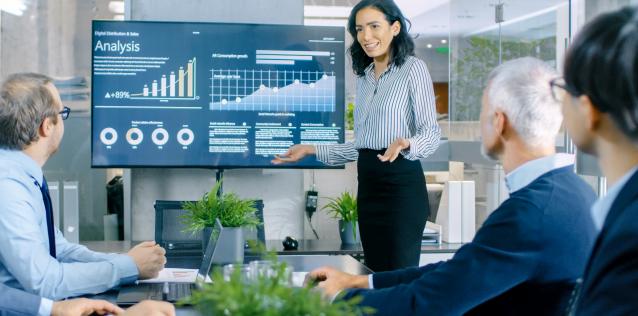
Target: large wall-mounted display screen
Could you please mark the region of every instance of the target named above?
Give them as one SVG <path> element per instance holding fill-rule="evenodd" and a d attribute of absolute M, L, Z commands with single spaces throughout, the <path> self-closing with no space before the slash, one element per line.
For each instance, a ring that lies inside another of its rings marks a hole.
<path fill-rule="evenodd" d="M 344 29 L 337 27 L 204 23 L 116 21 L 94 21 L 92 32 L 92 161 L 93 167 L 152 167 L 269 168 L 274 155 L 282 153 L 293 144 L 330 144 L 344 141 Z M 311 157 L 285 167 L 320 168 L 324 166 Z"/>

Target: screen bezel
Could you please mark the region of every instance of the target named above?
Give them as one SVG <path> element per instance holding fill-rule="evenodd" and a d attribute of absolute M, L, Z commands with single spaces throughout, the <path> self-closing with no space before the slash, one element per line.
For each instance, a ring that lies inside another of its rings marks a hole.
<path fill-rule="evenodd" d="M 129 169 L 144 168 L 152 169 L 157 168 L 196 169 L 224 170 L 233 169 L 345 169 L 345 165 L 332 165 L 322 164 L 310 166 L 306 165 L 293 165 L 289 164 L 275 165 L 204 165 L 206 164 L 198 165 L 193 164 L 187 165 L 155 165 L 133 164 L 118 164 L 96 165 L 94 162 L 94 127 L 94 102 L 93 98 L 94 84 L 94 77 L 93 73 L 94 65 L 94 51 L 91 47 L 91 98 L 90 102 L 91 114 L 91 129 L 90 133 L 91 141 L 91 168 L 97 169 L 116 168 L 125 168 Z M 122 21 L 104 20 L 92 20 L 91 35 L 91 43 L 93 43 L 94 33 L 96 23 L 111 23 L 115 24 L 130 23 L 157 24 L 197 24 L 220 25 L 273 26 L 289 27 L 290 26 L 312 28 L 328 28 L 339 29 L 345 33 L 345 27 L 329 26 L 310 26 L 291 24 L 274 24 L 252 23 L 235 23 L 213 22 L 162 21 L 151 21 L 129 20 Z M 344 115 L 338 118 L 341 127 L 340 136 L 345 141 L 345 112 L 346 108 L 345 87 L 345 68 L 344 70 L 343 86 L 336 89 L 343 89 L 343 107 Z M 345 35 L 344 37 L 344 54 L 345 52 Z M 345 66 L 345 55 L 344 57 L 344 68 Z"/>

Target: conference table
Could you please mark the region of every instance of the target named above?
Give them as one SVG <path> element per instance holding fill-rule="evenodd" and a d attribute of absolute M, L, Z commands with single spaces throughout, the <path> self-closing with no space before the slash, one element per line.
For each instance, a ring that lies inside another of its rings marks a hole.
<path fill-rule="evenodd" d="M 285 254 L 278 254 L 278 260 L 286 263 L 298 272 L 307 272 L 323 266 L 330 266 L 342 271 L 353 274 L 370 274 L 372 271 L 350 255 L 304 254 L 296 254 L 292 251 Z M 129 250 L 132 245 L 136 244 L 135 242 L 125 241 L 90 241 L 82 243 L 91 250 L 110 253 L 124 253 Z M 174 255 L 172 256 L 167 256 L 167 262 L 166 267 L 173 268 L 199 268 L 201 261 L 201 256 L 191 255 Z M 90 297 L 98 299 L 104 299 L 113 302 L 116 300 L 118 291 L 117 289 L 96 295 Z M 176 309 L 177 315 L 198 315 L 200 314 L 191 307 L 180 307 Z M 244 260 L 246 263 L 260 258 L 247 253 Z"/>

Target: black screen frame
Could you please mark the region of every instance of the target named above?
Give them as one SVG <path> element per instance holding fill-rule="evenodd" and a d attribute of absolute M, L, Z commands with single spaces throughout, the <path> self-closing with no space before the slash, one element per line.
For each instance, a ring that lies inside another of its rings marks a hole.
<path fill-rule="evenodd" d="M 94 87 L 94 51 L 91 46 L 91 121 L 91 129 L 90 133 L 91 141 L 91 168 L 98 169 L 116 168 L 137 169 L 164 169 L 168 168 L 183 169 L 229 170 L 230 169 L 309 169 L 345 169 L 345 165 L 332 165 L 322 164 L 310 166 L 306 165 L 287 164 L 275 165 L 207 165 L 155 165 L 133 164 L 104 164 L 96 165 L 94 162 L 94 124 L 94 101 L 93 97 Z M 96 23 L 128 23 L 161 24 L 198 24 L 221 25 L 238 25 L 253 26 L 257 25 L 311 27 L 316 28 L 325 26 L 307 26 L 301 25 L 279 24 L 241 23 L 207 22 L 171 21 L 152 21 L 130 20 L 123 21 L 101 20 L 92 20 L 91 33 L 91 43 L 93 43 L 94 31 Z M 345 142 L 345 115 L 346 111 L 345 82 L 345 68 L 344 71 L 343 85 L 336 88 L 342 90 L 344 115 L 337 118 L 341 127 L 340 136 Z M 338 27 L 330 26 L 326 28 L 339 28 L 343 30 L 345 35 L 345 27 Z M 344 69 L 345 67 L 345 41 L 344 43 Z M 308 157 L 304 159 L 315 159 L 312 157 Z"/>

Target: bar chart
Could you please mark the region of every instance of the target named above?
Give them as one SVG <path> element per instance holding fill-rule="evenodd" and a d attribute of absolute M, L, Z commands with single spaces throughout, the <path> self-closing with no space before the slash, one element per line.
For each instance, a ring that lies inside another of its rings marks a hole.
<path fill-rule="evenodd" d="M 310 51 L 302 50 L 304 51 L 286 50 L 256 50 L 256 63 L 264 65 L 284 65 L 291 66 L 316 61 L 317 58 L 329 58 L 330 64 L 334 64 L 335 56 L 334 52 L 324 51 Z"/>
<path fill-rule="evenodd" d="M 152 82 L 144 84 L 141 93 L 135 93 L 130 95 L 130 99 L 145 100 L 159 99 L 164 100 L 194 100 L 199 99 L 196 90 L 197 85 L 196 80 L 197 62 L 196 57 L 188 60 L 186 66 L 181 66 L 175 71 L 171 71 L 167 74 L 162 74 L 160 78 L 152 80 Z"/>
<path fill-rule="evenodd" d="M 237 69 L 233 70 L 225 69 L 211 69 L 211 95 L 212 101 L 209 107 L 211 111 L 262 111 L 285 112 L 334 112 L 336 99 L 336 82 L 334 72 L 312 71 Z"/>

